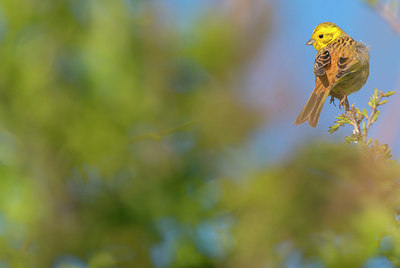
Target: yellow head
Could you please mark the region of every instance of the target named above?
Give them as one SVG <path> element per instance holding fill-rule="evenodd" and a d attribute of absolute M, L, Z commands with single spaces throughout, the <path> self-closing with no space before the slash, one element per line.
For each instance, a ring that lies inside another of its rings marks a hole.
<path fill-rule="evenodd" d="M 336 25 L 336 24 L 328 22 L 324 22 L 320 24 L 314 29 L 311 39 L 305 44 L 308 45 L 313 45 L 316 50 L 318 51 L 339 37 L 346 34 L 343 30 Z"/>

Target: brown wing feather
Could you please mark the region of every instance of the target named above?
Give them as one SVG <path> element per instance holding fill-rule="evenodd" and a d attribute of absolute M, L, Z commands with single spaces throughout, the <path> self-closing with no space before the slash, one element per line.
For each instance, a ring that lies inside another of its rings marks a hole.
<path fill-rule="evenodd" d="M 327 49 L 317 54 L 314 71 L 316 75 L 315 83 L 315 87 L 306 104 L 295 121 L 295 125 L 303 124 L 306 120 L 312 127 L 316 127 L 324 104 L 336 79 L 336 76 L 338 72 L 338 68 L 337 64 L 338 60 L 338 53 L 329 47 Z"/>

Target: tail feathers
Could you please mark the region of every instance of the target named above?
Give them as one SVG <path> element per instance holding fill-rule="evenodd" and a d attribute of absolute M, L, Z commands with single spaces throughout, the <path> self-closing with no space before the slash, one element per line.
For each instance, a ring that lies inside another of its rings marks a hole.
<path fill-rule="evenodd" d="M 317 92 L 315 88 L 303 109 L 300 113 L 295 121 L 295 125 L 298 125 L 303 123 L 307 120 L 311 127 L 316 127 L 317 123 L 318 123 L 321 112 L 326 99 L 328 97 L 330 90 L 325 90 Z"/>

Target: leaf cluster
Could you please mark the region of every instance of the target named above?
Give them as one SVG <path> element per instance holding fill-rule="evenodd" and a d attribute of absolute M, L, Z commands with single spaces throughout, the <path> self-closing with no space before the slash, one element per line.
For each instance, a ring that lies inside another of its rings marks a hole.
<path fill-rule="evenodd" d="M 389 91 L 385 93 L 375 88 L 374 94 L 370 98 L 368 105 L 372 111 L 368 114 L 367 110 L 363 107 L 361 110 L 353 105 L 350 109 L 346 109 L 344 114 L 337 116 L 333 126 L 329 126 L 329 132 L 332 133 L 336 132 L 339 128 L 348 125 L 354 128 L 352 136 L 345 136 L 346 144 L 353 143 L 359 144 L 359 146 L 368 148 L 376 154 L 387 160 L 391 158 L 390 149 L 387 144 L 380 144 L 379 141 L 367 137 L 371 126 L 376 122 L 380 114 L 378 107 L 386 104 L 388 100 L 382 98 L 387 98 L 395 94 L 395 91 Z"/>

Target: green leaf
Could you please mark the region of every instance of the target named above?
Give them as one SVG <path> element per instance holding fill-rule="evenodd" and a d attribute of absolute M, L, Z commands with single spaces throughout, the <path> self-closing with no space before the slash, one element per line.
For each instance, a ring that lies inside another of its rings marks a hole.
<path fill-rule="evenodd" d="M 368 118 L 367 110 L 364 108 L 362 110 L 362 115 L 364 115 L 364 117 Z"/>
<path fill-rule="evenodd" d="M 344 124 L 348 124 L 351 125 L 352 123 L 350 119 L 348 118 L 344 118 L 343 120 Z"/>
<path fill-rule="evenodd" d="M 378 104 L 381 105 L 385 104 L 389 101 L 385 99 L 386 100 L 383 100 Z"/>
<path fill-rule="evenodd" d="M 335 124 L 335 125 L 329 127 L 329 133 L 331 133 L 331 134 L 337 131 L 340 127 L 340 125 L 339 124 Z"/>
<path fill-rule="evenodd" d="M 389 97 L 395 94 L 397 92 L 393 91 L 389 91 L 385 93 L 384 96 L 385 97 Z"/>
<path fill-rule="evenodd" d="M 353 134 L 352 136 L 346 136 L 345 139 L 346 140 L 345 144 L 354 143 L 360 143 L 361 139 L 361 136 L 357 134 Z"/>
<path fill-rule="evenodd" d="M 371 122 L 374 123 L 377 119 L 380 113 L 380 111 L 376 111 L 376 112 L 372 118 Z"/>
<path fill-rule="evenodd" d="M 338 120 L 335 120 L 335 123 L 341 125 L 341 126 L 347 124 L 352 125 L 352 124 L 351 120 L 346 116 L 344 115 L 340 115 L 335 118 Z"/>

